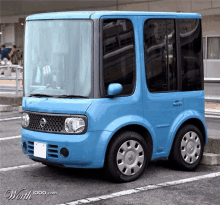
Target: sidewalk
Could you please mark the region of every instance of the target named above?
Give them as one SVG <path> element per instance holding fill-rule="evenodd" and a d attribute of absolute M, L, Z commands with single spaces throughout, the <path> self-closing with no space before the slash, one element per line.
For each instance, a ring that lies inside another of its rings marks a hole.
<path fill-rule="evenodd" d="M 205 103 L 205 109 L 211 109 L 220 110 L 220 104 L 216 103 L 217 104 L 213 103 Z"/>
<path fill-rule="evenodd" d="M 16 85 L 16 80 L 2 80 L 1 77 L 5 76 L 4 75 L 0 75 L 0 86 L 1 88 L 1 85 Z M 11 74 L 12 77 L 15 77 L 16 75 L 15 71 L 14 73 L 13 71 Z M 23 87 L 21 80 L 20 82 L 20 86 Z"/>

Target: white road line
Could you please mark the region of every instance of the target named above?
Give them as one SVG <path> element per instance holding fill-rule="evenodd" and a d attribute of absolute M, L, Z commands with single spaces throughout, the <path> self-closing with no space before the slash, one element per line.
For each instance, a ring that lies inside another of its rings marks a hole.
<path fill-rule="evenodd" d="M 0 119 L 0 121 L 4 121 L 15 120 L 23 118 L 21 117 L 14 117 L 12 118 Z"/>
<path fill-rule="evenodd" d="M 42 164 L 38 163 L 33 163 L 35 164 L 23 165 L 17 166 L 5 168 L 0 168 L 0 172 L 4 172 L 14 170 L 25 168 L 29 167 L 33 167 L 39 165 L 40 166 L 44 166 Z"/>
<path fill-rule="evenodd" d="M 204 179 L 217 177 L 220 176 L 220 172 L 215 172 L 217 173 L 213 173 L 205 175 L 189 178 L 179 180 L 175 181 L 167 182 L 154 185 L 150 185 L 143 187 L 127 190 L 122 191 L 113 193 L 108 195 L 102 195 L 100 196 L 83 199 L 62 204 L 59 205 L 73 205 L 90 203 L 95 201 L 99 201 L 107 199 L 111 199 L 111 198 L 123 196 L 132 194 L 144 191 L 156 189 L 166 187 L 182 184 L 186 183 L 200 180 Z"/>
<path fill-rule="evenodd" d="M 13 139 L 20 138 L 21 138 L 21 135 L 17 136 L 8 137 L 0 138 L 0 141 Z"/>

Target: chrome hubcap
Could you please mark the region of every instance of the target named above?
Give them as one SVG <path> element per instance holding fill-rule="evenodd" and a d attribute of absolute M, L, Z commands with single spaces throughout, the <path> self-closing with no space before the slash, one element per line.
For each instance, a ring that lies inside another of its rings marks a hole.
<path fill-rule="evenodd" d="M 134 140 L 128 140 L 122 144 L 117 153 L 117 166 L 121 173 L 122 173 L 125 175 L 133 175 L 137 173 L 141 168 L 143 166 L 144 158 L 144 152 L 143 148 L 140 143 Z"/>
<path fill-rule="evenodd" d="M 195 132 L 191 131 L 189 132 L 187 132 L 182 139 L 181 144 L 181 154 L 184 161 L 189 164 L 192 164 L 199 158 L 201 150 L 201 144 L 200 140 L 198 136 Z"/>

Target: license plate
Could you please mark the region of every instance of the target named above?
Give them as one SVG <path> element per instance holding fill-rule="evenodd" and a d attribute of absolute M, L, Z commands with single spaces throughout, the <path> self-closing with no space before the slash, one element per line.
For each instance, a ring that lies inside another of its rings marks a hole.
<path fill-rule="evenodd" d="M 47 148 L 46 143 L 34 142 L 34 155 L 35 157 L 44 158 L 46 159 L 46 150 Z"/>

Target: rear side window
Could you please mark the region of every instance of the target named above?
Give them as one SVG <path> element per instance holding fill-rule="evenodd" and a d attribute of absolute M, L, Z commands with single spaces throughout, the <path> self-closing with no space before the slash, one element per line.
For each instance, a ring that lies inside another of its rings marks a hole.
<path fill-rule="evenodd" d="M 104 85 L 104 91 L 106 96 L 107 90 L 109 84 L 114 83 L 120 83 L 123 87 L 123 92 L 119 95 L 128 95 L 133 93 L 135 82 L 135 68 L 136 70 L 135 55 L 134 32 L 132 23 L 130 20 L 120 19 L 112 19 L 108 20 L 104 20 L 103 23 L 103 63 Z"/>
<path fill-rule="evenodd" d="M 202 51 L 202 46 L 201 41 L 202 43 L 201 28 L 201 23 L 200 19 L 180 19 L 179 22 L 180 37 L 181 55 L 181 63 L 182 85 L 182 91 L 204 90 L 203 89 L 203 72 Z"/>
<path fill-rule="evenodd" d="M 156 92 L 167 92 L 177 90 L 177 77 L 176 54 L 176 39 L 175 24 L 174 20 L 170 19 L 162 20 L 155 19 L 151 19 L 146 21 L 144 25 L 144 41 L 145 63 L 145 67 L 148 90 L 153 93 Z"/>

